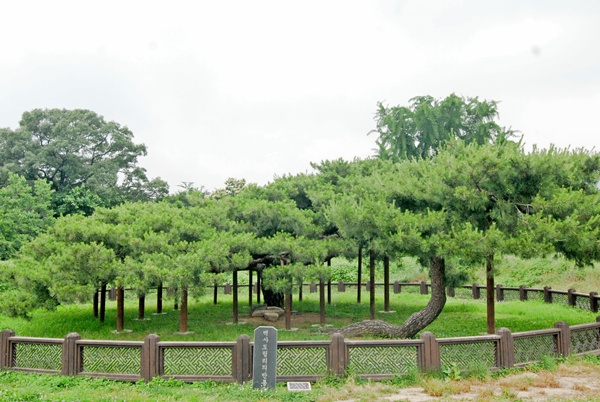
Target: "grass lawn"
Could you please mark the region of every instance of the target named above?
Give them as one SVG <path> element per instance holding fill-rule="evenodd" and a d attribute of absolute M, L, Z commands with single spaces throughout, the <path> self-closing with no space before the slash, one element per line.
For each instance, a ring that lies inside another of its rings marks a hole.
<path fill-rule="evenodd" d="M 54 311 L 36 310 L 30 320 L 0 316 L 0 329 L 12 329 L 20 336 L 62 338 L 71 332 L 77 332 L 85 339 L 143 340 L 146 335 L 153 333 L 158 334 L 162 340 L 175 341 L 185 340 L 194 341 L 234 341 L 241 334 L 252 335 L 255 328 L 261 325 L 272 325 L 279 329 L 279 340 L 319 340 L 330 339 L 330 329 L 319 328 L 319 306 L 318 293 L 305 292 L 302 303 L 294 300 L 292 322 L 293 331 L 285 331 L 283 318 L 274 324 L 251 316 L 247 298 L 240 293 L 240 316 L 238 325 L 232 324 L 232 295 L 219 295 L 218 304 L 214 305 L 211 294 L 189 301 L 189 330 L 194 332 L 186 335 L 177 334 L 179 315 L 173 308 L 172 301 L 167 300 L 163 303 L 165 314 L 155 316 L 155 298 L 150 294 L 147 300 L 146 320 L 137 320 L 137 298 L 126 298 L 125 328 L 132 331 L 118 334 L 113 333 L 116 320 L 116 302 L 107 302 L 106 322 L 102 325 L 92 314 L 91 305 L 76 305 L 60 306 Z M 594 322 L 597 314 L 571 307 L 534 301 L 510 301 L 498 303 L 496 308 L 497 328 L 506 327 L 514 332 L 550 328 L 558 321 L 565 321 L 571 325 Z M 486 308 L 484 300 L 450 298 L 440 316 L 426 330 L 434 333 L 438 338 L 479 335 L 486 331 Z M 331 305 L 326 305 L 327 324 L 335 328 L 369 318 L 368 292 L 363 293 L 363 303 L 357 305 L 355 292 L 351 290 L 343 293 L 333 292 Z M 429 296 L 404 292 L 391 296 L 391 308 L 395 313 L 377 312 L 377 318 L 399 325 L 414 312 L 420 310 L 429 301 Z M 376 292 L 377 310 L 383 310 L 383 292 Z"/>

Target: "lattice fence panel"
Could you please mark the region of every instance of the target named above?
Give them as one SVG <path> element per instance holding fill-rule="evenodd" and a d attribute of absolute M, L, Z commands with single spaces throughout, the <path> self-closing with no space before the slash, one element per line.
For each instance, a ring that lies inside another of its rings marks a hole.
<path fill-rule="evenodd" d="M 566 294 L 561 294 L 553 293 L 552 296 L 552 301 L 553 303 L 557 303 L 566 306 L 568 306 L 568 295 Z"/>
<path fill-rule="evenodd" d="M 520 299 L 520 295 L 519 290 L 515 290 L 509 289 L 511 290 L 504 290 L 504 301 L 519 301 Z"/>
<path fill-rule="evenodd" d="M 496 367 L 496 356 L 497 342 L 489 341 L 491 342 L 479 342 L 452 344 L 440 344 L 440 355 L 442 368 L 450 367 L 455 363 L 460 370 L 467 370 L 479 367 L 485 367 L 487 368 Z"/>
<path fill-rule="evenodd" d="M 542 291 L 529 291 L 528 290 L 527 295 L 528 300 L 533 301 L 537 301 L 544 302 L 544 292 Z"/>
<path fill-rule="evenodd" d="M 232 376 L 233 356 L 233 352 L 231 348 L 192 348 L 171 347 L 163 349 L 164 375 L 207 375 L 228 376 Z"/>
<path fill-rule="evenodd" d="M 276 374 L 281 376 L 306 375 L 327 375 L 327 347 L 312 347 L 308 348 L 290 347 L 279 347 L 277 350 L 277 359 Z"/>
<path fill-rule="evenodd" d="M 588 329 L 580 329 L 571 331 L 571 353 L 579 353 L 596 350 L 600 349 L 600 328 L 590 328 Z"/>
<path fill-rule="evenodd" d="M 55 370 L 60 371 L 62 368 L 62 344 L 50 344 L 28 343 L 15 343 L 12 350 L 12 357 L 13 367 L 18 368 L 25 368 L 49 370 Z"/>
<path fill-rule="evenodd" d="M 472 294 L 472 289 L 470 288 L 456 288 L 455 291 L 455 298 L 460 299 L 473 299 Z"/>
<path fill-rule="evenodd" d="M 532 337 L 518 337 L 514 338 L 515 363 L 526 363 L 540 360 L 544 356 L 557 356 L 555 337 L 553 334 L 549 334 Z"/>
<path fill-rule="evenodd" d="M 576 306 L 581 309 L 584 310 L 590 310 L 590 301 L 589 296 L 584 297 L 580 296 L 577 296 L 576 299 Z"/>
<path fill-rule="evenodd" d="M 418 367 L 417 358 L 418 351 L 416 346 L 374 346 L 354 347 L 349 347 L 349 363 L 348 368 L 352 373 L 359 374 L 407 374 L 409 371 Z"/>
<path fill-rule="evenodd" d="M 107 346 L 83 345 L 81 347 L 82 365 L 81 369 L 83 372 L 98 373 L 133 374 L 140 374 L 141 356 L 141 347 L 135 347 Z"/>

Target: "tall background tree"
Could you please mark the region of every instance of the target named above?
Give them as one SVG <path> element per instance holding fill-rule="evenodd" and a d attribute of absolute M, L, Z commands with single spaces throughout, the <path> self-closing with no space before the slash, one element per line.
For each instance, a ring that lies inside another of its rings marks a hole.
<path fill-rule="evenodd" d="M 112 121 L 106 122 L 103 117 L 92 111 L 80 109 L 71 110 L 61 109 L 35 109 L 23 114 L 17 130 L 4 129 L 0 130 L 0 186 L 6 182 L 8 172 L 17 173 L 30 181 L 43 180 L 49 182 L 54 191 L 53 204 L 56 214 L 80 213 L 89 215 L 97 206 L 114 206 L 126 200 L 155 199 L 168 195 L 168 185 L 160 179 L 149 180 L 144 169 L 138 166 L 138 159 L 146 154 L 146 146 L 133 142 L 133 133 L 126 127 Z"/>
<path fill-rule="evenodd" d="M 408 106 L 386 106 L 379 101 L 375 116 L 376 128 L 370 132 L 377 135 L 376 143 L 378 147 L 376 151 L 379 158 L 395 161 L 417 157 L 422 158 L 427 158 L 432 156 L 447 142 L 454 139 L 459 139 L 467 143 L 483 144 L 507 139 L 513 135 L 512 130 L 501 127 L 496 121 L 498 117 L 497 102 L 485 100 L 481 101 L 476 97 L 463 97 L 453 94 L 441 100 L 428 96 L 419 96 L 411 99 Z"/>

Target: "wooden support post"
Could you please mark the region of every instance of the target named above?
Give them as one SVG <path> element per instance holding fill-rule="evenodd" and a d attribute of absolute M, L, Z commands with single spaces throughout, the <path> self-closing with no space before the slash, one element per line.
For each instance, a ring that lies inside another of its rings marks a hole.
<path fill-rule="evenodd" d="M 545 286 L 544 289 L 544 302 L 548 303 L 552 303 L 553 302 L 552 297 L 551 287 L 547 286 Z"/>
<path fill-rule="evenodd" d="M 238 294 L 238 274 L 237 270 L 234 269 L 233 274 L 233 323 L 238 325 L 239 317 Z"/>
<path fill-rule="evenodd" d="M 101 285 L 100 292 L 100 302 L 99 321 L 104 324 L 105 319 L 106 307 L 107 287 L 106 283 L 102 283 Z"/>
<path fill-rule="evenodd" d="M 568 301 L 568 305 L 571 306 L 576 306 L 576 301 L 577 297 L 575 294 L 575 289 L 571 289 L 568 289 L 567 293 Z"/>
<path fill-rule="evenodd" d="M 384 258 L 384 311 L 389 312 L 390 310 L 390 285 L 389 280 L 390 270 L 390 266 L 389 256 L 385 255 Z"/>
<path fill-rule="evenodd" d="M 473 283 L 472 286 L 472 295 L 473 299 L 477 300 L 480 299 L 481 295 L 480 289 L 478 284 L 477 283 Z"/>
<path fill-rule="evenodd" d="M 311 293 L 315 293 L 317 291 L 317 287 L 315 283 L 313 282 L 311 282 L 309 286 L 310 292 Z"/>
<path fill-rule="evenodd" d="M 182 286 L 181 291 L 181 299 L 180 322 L 180 331 L 178 332 L 184 333 L 188 333 L 188 290 L 187 286 Z"/>
<path fill-rule="evenodd" d="M 446 290 L 446 293 L 448 297 L 455 297 L 455 288 L 451 286 L 448 286 Z"/>
<path fill-rule="evenodd" d="M 257 292 L 257 304 L 260 304 L 261 302 L 261 285 L 262 275 L 262 271 L 257 271 L 257 280 L 256 284 Z"/>
<path fill-rule="evenodd" d="M 0 332 L 0 371 L 6 369 L 10 367 L 10 358 L 12 354 L 9 345 L 10 345 L 9 338 L 15 336 L 15 331 L 7 329 Z"/>
<path fill-rule="evenodd" d="M 497 284 L 496 287 L 496 300 L 499 302 L 504 301 L 504 289 L 502 285 L 501 284 Z"/>
<path fill-rule="evenodd" d="M 501 328 L 496 332 L 500 337 L 499 344 L 497 349 L 496 364 L 498 368 L 510 368 L 514 367 L 515 362 L 514 351 L 514 340 L 512 334 L 510 330 L 506 328 Z"/>
<path fill-rule="evenodd" d="M 214 305 L 218 304 L 218 285 L 216 282 L 213 286 L 213 303 Z"/>
<path fill-rule="evenodd" d="M 237 338 L 234 353 L 233 376 L 238 384 L 242 384 L 250 380 L 252 362 L 250 342 L 250 337 L 247 335 L 241 335 Z"/>
<path fill-rule="evenodd" d="M 159 373 L 158 342 L 160 341 L 160 337 L 155 334 L 149 334 L 145 339 L 142 348 L 141 370 L 140 372 L 143 379 L 147 382 L 151 381 L 153 377 L 158 377 Z"/>
<path fill-rule="evenodd" d="M 122 332 L 124 328 L 124 290 L 123 286 L 119 286 L 117 289 L 117 316 L 116 331 L 118 332 Z"/>
<path fill-rule="evenodd" d="M 595 313 L 597 313 L 599 308 L 598 297 L 598 293 L 596 292 L 590 292 L 590 310 Z"/>
<path fill-rule="evenodd" d="M 519 295 L 520 301 L 527 301 L 528 299 L 527 291 L 525 285 L 521 285 L 519 288 Z"/>
<path fill-rule="evenodd" d="M 249 279 L 248 286 L 248 296 L 249 306 L 252 307 L 253 303 L 253 296 L 252 292 L 253 286 L 252 288 L 253 279 L 253 275 L 252 270 L 248 270 L 248 275 Z"/>
<path fill-rule="evenodd" d="M 556 339 L 557 344 L 556 349 L 558 354 L 563 357 L 567 357 L 570 355 L 571 341 L 571 333 L 569 325 L 566 322 L 563 321 L 555 323 L 554 327 L 560 329 L 560 331 Z"/>
<path fill-rule="evenodd" d="M 319 282 L 319 297 L 320 325 L 324 325 L 326 321 L 325 316 L 325 300 L 324 281 L 321 279 Z"/>
<path fill-rule="evenodd" d="M 144 320 L 145 318 L 145 295 L 138 295 L 138 320 Z"/>
<path fill-rule="evenodd" d="M 347 369 L 347 362 L 348 364 L 347 354 L 344 337 L 340 333 L 335 333 L 332 337 L 331 344 L 329 350 L 329 359 L 328 370 L 331 375 L 338 377 L 343 377 Z"/>
<path fill-rule="evenodd" d="M 99 293 L 97 288 L 95 292 L 94 291 L 93 302 L 93 316 L 96 318 L 100 317 L 99 316 Z"/>
<path fill-rule="evenodd" d="M 440 349 L 434 334 L 430 332 L 424 332 L 420 335 L 420 339 L 424 342 L 422 348 L 420 349 L 421 353 L 418 359 L 419 368 L 425 372 L 432 372 L 439 371 L 441 367 Z"/>
<path fill-rule="evenodd" d="M 361 303 L 362 272 L 362 248 L 360 245 L 358 250 L 357 279 L 357 303 Z"/>
<path fill-rule="evenodd" d="M 371 247 L 370 251 L 369 262 L 369 272 L 370 292 L 369 296 L 370 308 L 370 319 L 373 320 L 375 319 L 375 249 Z"/>
<path fill-rule="evenodd" d="M 80 359 L 76 342 L 82 338 L 78 333 L 69 333 L 65 338 L 63 343 L 62 356 L 62 365 L 61 374 L 64 375 L 73 376 L 78 374 L 80 367 Z"/>
<path fill-rule="evenodd" d="M 399 281 L 395 281 L 393 285 L 393 290 L 394 294 L 399 294 L 401 291 L 401 287 Z"/>
<path fill-rule="evenodd" d="M 163 284 L 161 281 L 158 285 L 157 290 L 156 310 L 157 315 L 158 314 L 162 314 L 163 312 Z"/>
<path fill-rule="evenodd" d="M 345 292 L 345 283 L 343 281 L 339 281 L 338 284 L 338 292 L 342 293 Z"/>
<path fill-rule="evenodd" d="M 421 281 L 420 286 L 420 294 L 423 295 L 427 295 L 428 293 L 428 287 L 426 282 L 425 281 Z"/>

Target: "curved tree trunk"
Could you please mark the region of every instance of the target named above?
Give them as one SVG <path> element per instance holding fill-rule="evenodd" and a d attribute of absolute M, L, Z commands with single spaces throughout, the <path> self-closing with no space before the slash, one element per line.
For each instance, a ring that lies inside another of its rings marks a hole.
<path fill-rule="evenodd" d="M 445 283 L 445 262 L 443 258 L 439 257 L 431 257 L 430 262 L 431 290 L 432 292 L 430 300 L 426 306 L 420 311 L 413 314 L 400 326 L 395 325 L 379 320 L 370 320 L 352 324 L 348 326 L 341 328 L 338 332 L 345 336 L 357 336 L 368 334 L 378 335 L 393 338 L 411 338 L 436 319 L 441 312 L 446 302 Z"/>

